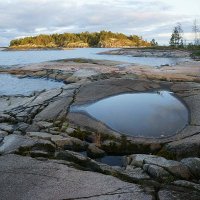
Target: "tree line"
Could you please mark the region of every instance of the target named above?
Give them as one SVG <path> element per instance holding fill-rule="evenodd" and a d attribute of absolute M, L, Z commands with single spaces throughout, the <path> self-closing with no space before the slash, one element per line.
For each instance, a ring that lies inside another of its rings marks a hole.
<path fill-rule="evenodd" d="M 95 32 L 91 33 L 87 32 L 77 33 L 73 33 L 53 34 L 49 35 L 43 34 L 36 36 L 28 37 L 17 39 L 12 40 L 10 43 L 10 47 L 24 47 L 31 48 L 46 47 L 50 48 L 63 47 L 69 48 L 82 47 L 143 47 L 158 46 L 157 42 L 153 39 L 149 42 L 141 37 L 136 35 L 132 35 L 128 36 L 124 34 L 120 33 L 114 33 L 110 31 L 102 31 L 100 32 Z"/>
<path fill-rule="evenodd" d="M 192 42 L 187 43 L 187 42 L 184 38 L 184 32 L 181 23 L 177 23 L 177 24 L 173 29 L 169 43 L 171 47 L 178 48 L 200 48 L 200 26 L 198 24 L 197 20 L 195 19 L 193 23 L 192 30 L 194 37 Z"/>

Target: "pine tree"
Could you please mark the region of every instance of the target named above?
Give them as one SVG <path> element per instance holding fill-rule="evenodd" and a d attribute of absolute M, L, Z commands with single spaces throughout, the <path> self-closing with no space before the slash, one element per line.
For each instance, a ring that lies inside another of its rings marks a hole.
<path fill-rule="evenodd" d="M 158 46 L 158 44 L 155 40 L 154 38 L 153 38 L 150 43 L 151 43 L 151 46 L 155 46 L 153 47 Z"/>

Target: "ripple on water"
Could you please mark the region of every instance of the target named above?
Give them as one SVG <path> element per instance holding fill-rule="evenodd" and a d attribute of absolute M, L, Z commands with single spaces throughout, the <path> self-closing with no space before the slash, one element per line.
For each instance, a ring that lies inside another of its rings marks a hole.
<path fill-rule="evenodd" d="M 176 134 L 179 131 L 185 127 L 188 123 L 189 119 L 189 115 L 187 107 L 177 98 L 171 92 L 165 91 L 155 91 L 157 92 L 135 93 L 127 93 L 114 96 L 106 98 L 90 104 L 71 107 L 71 112 L 80 112 L 90 116 L 95 119 L 102 122 L 109 127 L 114 130 L 123 134 L 142 137 L 164 137 Z"/>

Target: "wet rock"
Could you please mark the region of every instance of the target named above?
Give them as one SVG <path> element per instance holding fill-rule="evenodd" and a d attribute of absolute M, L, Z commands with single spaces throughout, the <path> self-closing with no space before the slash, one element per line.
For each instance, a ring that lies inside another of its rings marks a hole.
<path fill-rule="evenodd" d="M 195 179 L 200 179 L 200 158 L 194 157 L 190 158 L 186 158 L 182 160 L 181 159 L 181 163 L 182 163 L 188 167 L 190 171 L 193 175 Z"/>
<path fill-rule="evenodd" d="M 50 158 L 52 155 L 50 152 L 38 150 L 33 150 L 29 152 L 29 155 L 34 158 L 40 157 L 41 158 Z"/>
<path fill-rule="evenodd" d="M 96 158 L 103 157 L 105 155 L 105 151 L 104 151 L 100 149 L 94 144 L 90 144 L 87 149 L 87 155 L 92 158 Z"/>
<path fill-rule="evenodd" d="M 56 153 L 55 158 L 58 159 L 69 161 L 76 163 L 82 166 L 87 166 L 88 164 L 89 161 L 90 163 L 90 159 L 85 156 L 75 152 L 66 150 L 65 151 L 61 151 Z"/>
<path fill-rule="evenodd" d="M 36 200 L 41 199 L 45 200 L 54 199 L 106 199 L 113 200 L 117 199 L 122 200 L 129 200 L 133 199 L 142 200 L 151 200 L 152 196 L 147 192 L 146 192 L 139 186 L 135 184 L 124 182 L 114 177 L 105 175 L 98 173 L 78 170 L 67 166 L 61 163 L 57 163 L 52 161 L 41 161 L 31 158 L 14 155 L 9 155 L 5 156 L 0 156 L 0 162 L 1 170 L 0 175 L 1 179 L 0 186 L 1 199 L 19 199 L 24 200 L 29 199 Z"/>
<path fill-rule="evenodd" d="M 133 181 L 133 177 L 128 174 L 129 173 L 124 173 L 121 169 L 117 169 L 114 167 L 98 162 L 87 157 L 81 154 L 74 152 L 66 150 L 65 151 L 61 151 L 56 153 L 55 158 L 67 161 L 73 162 L 78 165 L 85 168 L 85 169 L 98 172 L 109 175 L 112 175 L 116 177 L 127 179 L 130 181 Z"/>
<path fill-rule="evenodd" d="M 13 125 L 12 125 L 5 123 L 0 123 L 0 130 L 8 132 L 8 133 L 12 133 L 14 129 Z"/>

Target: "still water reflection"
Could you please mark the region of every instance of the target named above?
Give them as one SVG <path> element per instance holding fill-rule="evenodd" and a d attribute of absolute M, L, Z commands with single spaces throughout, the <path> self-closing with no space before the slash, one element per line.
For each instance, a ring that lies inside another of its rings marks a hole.
<path fill-rule="evenodd" d="M 71 107 L 71 112 L 81 112 L 86 114 L 97 120 L 102 122 L 109 127 L 114 130 L 121 133 L 130 135 L 134 136 L 149 137 L 163 137 L 173 135 L 182 129 L 187 125 L 189 118 L 188 110 L 184 104 L 171 93 L 167 91 L 156 91 L 158 92 L 142 93 L 130 93 L 122 94 L 106 98 L 93 103 L 87 105 L 75 106 Z"/>

